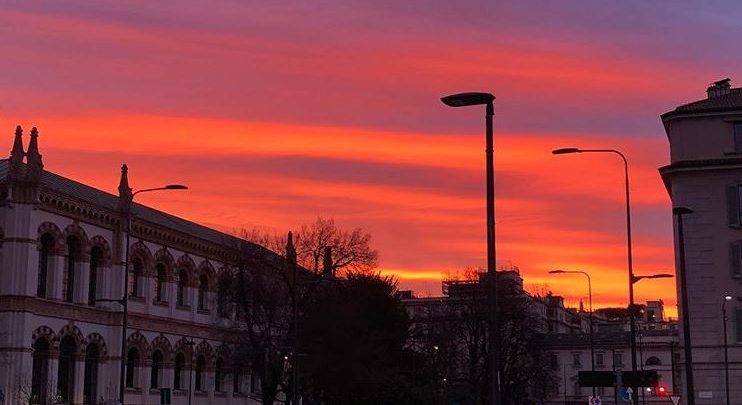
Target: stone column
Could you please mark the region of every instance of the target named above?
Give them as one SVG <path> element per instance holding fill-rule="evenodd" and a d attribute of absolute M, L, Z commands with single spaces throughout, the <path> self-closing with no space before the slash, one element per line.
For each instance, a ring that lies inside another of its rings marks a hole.
<path fill-rule="evenodd" d="M 54 256 L 49 256 L 47 278 L 47 299 L 63 300 L 65 264 L 66 261 L 64 256 L 60 255 L 52 255 Z"/>
<path fill-rule="evenodd" d="M 75 268 L 76 273 L 75 282 L 75 293 L 74 302 L 80 304 L 88 304 L 88 297 L 90 277 L 90 263 L 86 261 L 82 262 L 78 263 L 76 270 Z"/>
<path fill-rule="evenodd" d="M 84 356 L 78 355 L 75 360 L 74 365 L 74 377 L 73 400 L 74 404 L 82 404 L 84 397 L 84 387 L 85 365 Z"/>

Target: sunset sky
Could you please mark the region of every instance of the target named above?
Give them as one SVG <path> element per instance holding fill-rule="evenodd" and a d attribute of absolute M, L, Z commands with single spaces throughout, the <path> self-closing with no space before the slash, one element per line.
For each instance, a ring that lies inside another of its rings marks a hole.
<path fill-rule="evenodd" d="M 579 269 L 592 273 L 596 306 L 626 305 L 626 261 L 622 166 L 618 158 L 610 155 L 550 155 L 557 147 L 618 148 L 630 158 L 636 274 L 673 272 L 672 227 L 669 199 L 656 170 L 669 160 L 668 145 L 658 115 L 683 103 L 702 98 L 708 82 L 726 77 L 742 84 L 740 2 L 574 1 L 570 2 L 436 1 L 202 1 L 161 2 L 21 1 L 0 2 L 0 110 L 0 149 L 10 150 L 15 125 L 38 126 L 46 169 L 115 193 L 121 162 L 129 163 L 131 184 L 137 189 L 180 181 L 192 187 L 188 192 L 141 195 L 140 202 L 224 231 L 256 227 L 281 234 L 320 215 L 334 218 L 344 228 L 359 226 L 372 233 L 383 273 L 397 276 L 402 286 L 423 295 L 440 295 L 440 278 L 470 266 L 485 266 L 483 108 L 451 109 L 440 103 L 439 96 L 462 91 L 487 91 L 496 94 L 497 262 L 519 267 L 529 289 L 547 286 L 574 306 L 587 295 L 583 278 L 547 275 L 550 268 Z M 637 300 L 664 299 L 670 316 L 676 314 L 674 280 L 646 280 L 637 285 Z"/>

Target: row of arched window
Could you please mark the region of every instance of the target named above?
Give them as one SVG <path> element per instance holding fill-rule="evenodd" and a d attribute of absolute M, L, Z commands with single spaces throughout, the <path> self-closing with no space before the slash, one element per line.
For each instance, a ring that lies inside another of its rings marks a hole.
<path fill-rule="evenodd" d="M 72 304 L 75 300 L 76 290 L 79 286 L 79 278 L 80 264 L 82 260 L 82 245 L 80 240 L 77 236 L 71 235 L 66 238 L 66 257 L 63 280 L 63 300 Z M 52 233 L 46 232 L 40 237 L 40 245 L 37 288 L 36 295 L 41 298 L 47 298 L 49 294 L 49 280 L 55 246 L 55 239 Z M 90 259 L 87 301 L 89 305 L 95 305 L 97 294 L 98 276 L 103 263 L 104 253 L 102 248 L 98 246 L 93 246 L 90 251 Z M 134 257 L 131 261 L 128 283 L 129 294 L 133 297 L 143 297 L 144 293 L 141 281 L 144 276 L 144 261 L 138 257 Z M 164 263 L 157 263 L 154 279 L 154 301 L 160 303 L 168 302 L 168 293 L 167 289 L 168 271 Z M 176 305 L 183 307 L 189 305 L 188 299 L 189 273 L 186 269 L 179 269 L 176 284 Z M 198 275 L 196 304 L 198 310 L 205 311 L 209 309 L 208 295 L 210 283 L 209 276 L 205 274 Z M 223 300 L 219 299 L 219 316 L 224 316 Z"/>
<path fill-rule="evenodd" d="M 194 391 L 208 391 L 206 380 L 206 360 L 203 354 L 196 355 L 194 365 L 187 361 L 187 354 L 183 352 L 176 353 L 173 365 L 172 385 L 168 384 L 164 377 L 164 356 L 161 350 L 157 349 L 152 352 L 148 371 L 142 365 L 140 350 L 134 347 L 129 349 L 127 354 L 125 383 L 127 388 L 138 388 L 140 373 L 146 372 L 149 378 L 149 388 L 153 389 L 171 386 L 175 390 L 191 390 L 191 384 Z M 225 384 L 228 377 L 231 376 L 231 391 L 235 393 L 243 393 L 243 372 L 236 366 L 228 373 L 223 359 L 219 357 L 216 361 L 212 377 L 214 392 L 227 392 L 228 388 Z M 254 379 L 250 377 L 250 391 L 254 393 L 256 384 Z"/>
<path fill-rule="evenodd" d="M 36 339 L 33 346 L 33 354 L 31 392 L 30 403 L 46 404 L 51 402 L 74 403 L 76 383 L 75 379 L 77 344 L 72 336 L 67 335 L 60 340 L 56 385 L 49 381 L 50 363 L 50 341 L 44 337 Z M 100 350 L 97 344 L 89 343 L 85 349 L 84 367 L 83 396 L 85 405 L 98 403 L 98 389 L 97 385 L 98 365 L 100 358 Z"/>

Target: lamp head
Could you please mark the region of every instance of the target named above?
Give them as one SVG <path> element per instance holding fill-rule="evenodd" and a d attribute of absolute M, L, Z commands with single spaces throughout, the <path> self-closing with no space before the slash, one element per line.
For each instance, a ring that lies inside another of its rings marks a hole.
<path fill-rule="evenodd" d="M 188 187 L 184 185 L 178 184 L 169 184 L 164 187 L 164 189 L 171 190 L 183 190 L 188 189 Z"/>
<path fill-rule="evenodd" d="M 547 272 L 550 274 L 562 274 L 566 272 L 563 270 L 554 270 Z"/>
<path fill-rule="evenodd" d="M 441 101 L 445 104 L 452 107 L 458 107 L 476 105 L 488 104 L 492 103 L 495 98 L 495 96 L 489 93 L 477 92 L 468 92 L 466 93 L 462 93 L 446 96 L 441 98 Z"/>
<path fill-rule="evenodd" d="M 694 211 L 686 207 L 680 206 L 672 208 L 672 211 L 674 215 L 680 215 L 693 213 Z"/>
<path fill-rule="evenodd" d="M 651 278 L 656 279 L 663 278 L 673 278 L 674 276 L 675 275 L 665 273 L 661 273 L 659 274 L 655 274 L 648 277 Z"/>
<path fill-rule="evenodd" d="M 557 155 L 566 154 L 581 153 L 582 151 L 578 148 L 562 148 L 558 149 L 552 150 L 552 154 Z"/>
<path fill-rule="evenodd" d="M 727 301 L 729 301 L 733 299 L 733 297 L 731 296 L 726 296 L 723 298 Z"/>

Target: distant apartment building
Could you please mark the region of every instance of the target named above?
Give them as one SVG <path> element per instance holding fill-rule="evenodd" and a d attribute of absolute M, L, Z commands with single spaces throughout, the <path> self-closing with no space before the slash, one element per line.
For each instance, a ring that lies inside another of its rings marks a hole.
<path fill-rule="evenodd" d="M 722 306 L 726 296 L 733 298 L 726 303 L 728 318 L 729 363 L 731 388 L 730 395 L 732 404 L 742 404 L 742 320 L 742 88 L 732 88 L 729 78 L 713 83 L 708 89 L 704 99 L 679 106 L 661 116 L 670 144 L 670 164 L 659 169 L 661 175 L 674 207 L 685 206 L 694 212 L 684 216 L 685 252 L 687 274 L 688 314 L 680 313 L 680 317 L 689 316 L 693 353 L 694 381 L 696 404 L 700 405 L 725 403 L 725 374 Z M 675 232 L 675 249 L 677 262 L 679 239 Z"/>
<path fill-rule="evenodd" d="M 548 360 L 544 367 L 549 367 L 557 378 L 558 383 L 546 404 L 584 405 L 593 393 L 591 388 L 580 387 L 578 383 L 578 372 L 592 369 L 589 332 L 590 313 L 582 308 L 578 309 L 565 307 L 563 297 L 552 295 L 536 296 L 525 291 L 517 267 L 506 271 L 498 271 L 498 281 L 515 283 L 516 289 L 529 299 L 532 311 L 537 314 L 541 322 L 533 325 L 545 337 L 547 344 Z M 660 384 L 669 392 L 676 391 L 679 353 L 677 322 L 664 318 L 664 303 L 659 300 L 647 302 L 644 318 L 638 321 L 638 347 L 637 360 L 641 370 L 657 370 Z M 433 348 L 424 346 L 431 344 L 430 335 L 438 334 L 437 327 L 453 317 L 462 316 L 458 309 L 462 301 L 470 299 L 473 290 L 481 289 L 482 285 L 475 280 L 463 281 L 444 281 L 442 285 L 443 296 L 418 298 L 407 291 L 403 300 L 413 322 L 413 336 L 420 337 L 414 343 L 419 351 L 440 350 L 437 343 Z M 594 311 L 595 370 L 629 370 L 631 366 L 628 317 L 625 307 Z M 658 395 L 655 388 L 640 393 L 644 404 L 666 404 L 670 399 Z M 466 370 L 456 370 L 457 364 L 449 358 L 452 367 L 446 377 L 448 389 L 455 389 L 457 379 L 461 379 Z M 595 394 L 602 397 L 604 404 L 615 404 L 614 388 L 596 388 Z M 440 340 L 446 339 L 446 335 L 435 337 Z"/>

